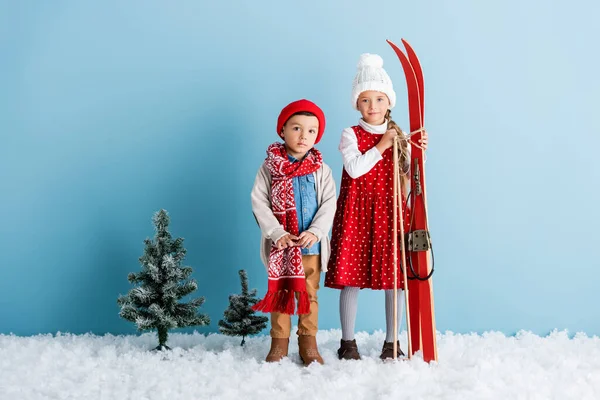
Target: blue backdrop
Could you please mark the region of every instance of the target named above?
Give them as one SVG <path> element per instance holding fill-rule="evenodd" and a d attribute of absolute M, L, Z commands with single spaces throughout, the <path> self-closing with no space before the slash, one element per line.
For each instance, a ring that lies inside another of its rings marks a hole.
<path fill-rule="evenodd" d="M 266 291 L 266 275 L 258 255 L 259 233 L 251 212 L 249 193 L 268 144 L 276 140 L 275 125 L 280 108 L 294 99 L 310 98 L 322 107 L 327 115 L 327 131 L 319 146 L 339 183 L 342 162 L 337 147 L 342 129 L 356 123 L 360 115 L 350 107 L 349 96 L 356 63 L 361 52 L 380 53 L 396 86 L 399 102 L 393 114 L 402 127 L 407 127 L 406 90 L 401 66 L 384 39 L 409 39 L 422 61 L 426 84 L 426 126 L 430 135 L 427 170 L 430 222 L 436 258 L 434 285 L 438 329 L 458 332 L 527 329 L 543 334 L 554 328 L 600 334 L 599 295 L 600 263 L 594 249 L 598 241 L 600 169 L 595 157 L 600 140 L 597 107 L 600 61 L 597 51 L 599 2 L 587 1 L 424 1 L 332 2 L 320 0 L 297 2 L 269 1 L 82 1 L 0 1 L 0 332 L 26 335 L 49 332 L 133 333 L 133 325 L 118 318 L 117 296 L 131 288 L 125 276 L 138 269 L 144 238 L 153 234 L 151 216 L 162 207 L 172 216 L 171 232 L 186 239 L 187 263 L 192 267 L 213 324 L 199 331 L 214 332 L 231 293 L 239 290 L 237 269 L 248 269 L 251 287 Z M 356 329 L 371 331 L 384 328 L 383 293 L 362 291 Z M 338 327 L 338 291 L 322 288 L 320 326 L 325 329 Z"/>

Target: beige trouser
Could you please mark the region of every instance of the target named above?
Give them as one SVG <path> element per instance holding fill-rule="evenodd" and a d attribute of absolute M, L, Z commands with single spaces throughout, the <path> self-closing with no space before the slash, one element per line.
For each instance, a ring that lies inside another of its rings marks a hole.
<path fill-rule="evenodd" d="M 316 336 L 318 329 L 318 305 L 317 290 L 319 289 L 320 275 L 320 255 L 302 255 L 302 261 L 306 279 L 306 288 L 310 303 L 310 310 L 309 314 L 303 314 L 298 316 L 298 329 L 297 334 L 301 335 Z M 271 327 L 270 335 L 274 338 L 289 338 L 291 330 L 291 315 L 273 312 L 271 314 Z"/>

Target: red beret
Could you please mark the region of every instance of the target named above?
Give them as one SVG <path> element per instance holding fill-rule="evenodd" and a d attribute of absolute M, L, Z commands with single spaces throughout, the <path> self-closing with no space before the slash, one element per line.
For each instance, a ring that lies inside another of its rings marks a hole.
<path fill-rule="evenodd" d="M 305 99 L 302 99 L 291 103 L 282 109 L 277 121 L 277 133 L 281 138 L 281 133 L 284 125 L 291 116 L 299 112 L 309 112 L 315 115 L 319 123 L 319 128 L 315 144 L 319 142 L 325 130 L 325 117 L 323 112 L 317 105 L 310 101 Z"/>

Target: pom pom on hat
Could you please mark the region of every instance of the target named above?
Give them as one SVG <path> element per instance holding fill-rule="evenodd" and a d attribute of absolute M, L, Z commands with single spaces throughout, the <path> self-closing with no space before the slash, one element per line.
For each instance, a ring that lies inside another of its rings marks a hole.
<path fill-rule="evenodd" d="M 393 88 L 393 84 L 388 74 L 383 68 L 383 60 L 379 55 L 375 54 L 364 53 L 360 57 L 357 66 L 357 72 L 354 79 L 352 89 L 352 95 L 351 99 L 353 108 L 358 109 L 357 104 L 357 100 L 360 94 L 365 91 L 377 91 L 386 94 L 389 100 L 391 109 L 395 106 L 396 100 L 396 94 Z"/>
<path fill-rule="evenodd" d="M 367 67 L 378 68 L 383 68 L 383 60 L 380 55 L 374 54 L 365 53 L 360 56 L 359 61 L 357 67 L 359 70 Z"/>
<path fill-rule="evenodd" d="M 319 123 L 319 128 L 315 142 L 316 145 L 322 138 L 325 128 L 325 117 L 323 111 L 314 103 L 306 99 L 302 99 L 293 102 L 284 107 L 280 113 L 277 122 L 277 134 L 281 137 L 283 127 L 291 116 L 299 112 L 309 112 L 315 115 Z"/>

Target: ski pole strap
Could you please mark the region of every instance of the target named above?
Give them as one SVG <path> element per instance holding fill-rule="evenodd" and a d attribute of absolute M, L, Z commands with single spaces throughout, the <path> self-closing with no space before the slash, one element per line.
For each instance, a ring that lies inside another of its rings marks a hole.
<path fill-rule="evenodd" d="M 422 150 L 425 151 L 425 149 L 420 145 L 411 140 L 411 137 L 416 134 L 418 133 L 425 132 L 425 128 L 423 127 L 421 128 L 420 128 L 407 134 L 408 133 L 403 132 L 406 137 L 407 137 L 409 142 L 413 145 Z"/>

